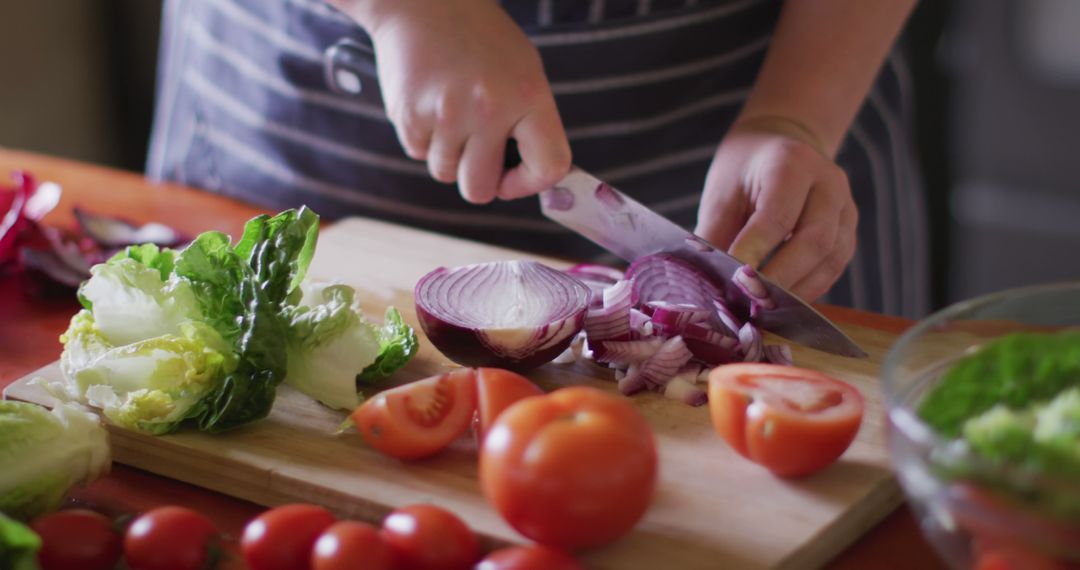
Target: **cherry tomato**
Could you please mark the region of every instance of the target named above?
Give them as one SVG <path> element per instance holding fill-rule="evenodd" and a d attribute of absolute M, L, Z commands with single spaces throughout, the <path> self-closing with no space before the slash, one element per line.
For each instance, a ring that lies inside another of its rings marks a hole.
<path fill-rule="evenodd" d="M 310 568 L 313 548 L 320 535 L 335 522 L 335 517 L 328 510 L 314 505 L 300 504 L 288 504 L 266 511 L 248 523 L 244 529 L 240 545 L 242 554 L 250 570 L 302 570 Z"/>
<path fill-rule="evenodd" d="M 352 419 L 360 433 L 371 446 L 383 453 L 401 459 L 416 459 L 429 456 L 443 449 L 467 430 L 476 408 L 476 394 L 475 369 L 463 368 L 457 370 L 383 391 L 367 401 L 352 414 Z"/>
<path fill-rule="evenodd" d="M 526 377 L 510 371 L 496 368 L 478 368 L 476 377 L 478 397 L 478 407 L 475 428 L 478 441 L 482 442 L 484 435 L 499 415 L 507 408 L 518 401 L 527 397 L 542 395 L 543 391 Z"/>
<path fill-rule="evenodd" d="M 180 506 L 165 506 L 148 511 L 134 520 L 128 528 L 124 540 L 124 556 L 128 566 L 133 570 L 199 570 L 206 567 L 216 532 L 212 522 L 202 514 Z"/>
<path fill-rule="evenodd" d="M 448 511 L 433 505 L 417 504 L 394 510 L 382 523 L 384 538 L 394 552 L 400 567 L 412 570 L 469 570 L 480 556 L 479 544 L 475 535 L 464 522 Z"/>
<path fill-rule="evenodd" d="M 774 364 L 743 363 L 718 366 L 709 375 L 709 407 L 715 429 L 737 452 L 780 476 L 793 477 L 806 476 L 826 467 L 840 457 L 856 436 L 863 416 L 864 406 L 862 395 L 851 385 L 816 371 Z"/>
<path fill-rule="evenodd" d="M 481 448 L 479 478 L 483 494 L 507 522 L 522 534 L 542 544 L 567 549 L 599 545 L 612 541 L 629 531 L 643 515 L 652 498 L 657 476 L 657 456 L 653 434 L 646 421 L 627 400 L 610 396 L 596 389 L 584 387 L 573 387 L 518 402 L 502 413 L 491 428 Z"/>
<path fill-rule="evenodd" d="M 42 546 L 38 553 L 38 561 L 42 570 L 111 570 L 119 560 L 121 553 L 121 535 L 114 529 L 112 521 L 99 513 L 82 509 L 64 510 L 38 518 L 32 523 L 31 528 L 42 539 Z"/>
<path fill-rule="evenodd" d="M 395 566 L 394 553 L 377 528 L 365 523 L 353 521 L 340 521 L 332 525 L 323 532 L 316 541 L 312 554 L 311 565 L 312 570 L 392 570 Z"/>
<path fill-rule="evenodd" d="M 584 570 L 584 566 L 579 563 L 572 557 L 564 552 L 540 545 L 535 545 L 510 547 L 498 550 L 488 555 L 476 566 L 474 570 Z"/>

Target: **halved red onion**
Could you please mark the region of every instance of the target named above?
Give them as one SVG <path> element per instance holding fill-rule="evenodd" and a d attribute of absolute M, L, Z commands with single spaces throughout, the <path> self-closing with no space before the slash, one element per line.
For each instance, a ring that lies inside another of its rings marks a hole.
<path fill-rule="evenodd" d="M 494 366 L 519 369 L 535 367 L 550 361 L 563 352 L 582 328 L 590 297 L 590 290 L 579 281 L 562 272 L 533 261 L 499 261 L 452 268 L 439 268 L 422 277 L 414 289 L 417 316 L 422 328 L 434 346 L 450 359 L 465 366 Z"/>

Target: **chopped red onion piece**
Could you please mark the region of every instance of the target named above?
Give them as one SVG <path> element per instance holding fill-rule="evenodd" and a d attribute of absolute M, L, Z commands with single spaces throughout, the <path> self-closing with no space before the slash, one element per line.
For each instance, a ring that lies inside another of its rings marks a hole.
<path fill-rule="evenodd" d="M 735 338 L 697 324 L 692 324 L 686 328 L 683 335 L 685 343 L 696 359 L 712 366 L 741 360 L 739 353 L 739 341 Z"/>
<path fill-rule="evenodd" d="M 619 281 L 624 279 L 624 272 L 606 265 L 588 263 L 584 263 L 573 266 L 565 272 L 582 280 L 591 280 L 612 285 Z"/>
<path fill-rule="evenodd" d="M 595 307 L 602 306 L 603 290 L 623 279 L 623 272 L 607 266 L 596 264 L 580 264 L 564 271 L 584 283 L 592 291 L 592 300 L 590 304 Z"/>
<path fill-rule="evenodd" d="M 786 344 L 779 344 L 777 345 L 766 345 L 764 348 L 764 358 L 769 362 L 782 365 L 793 365 L 793 357 L 791 347 Z"/>
<path fill-rule="evenodd" d="M 628 396 L 647 389 L 648 385 L 638 365 L 635 364 L 630 366 L 622 376 L 618 378 L 618 388 L 621 393 Z"/>
<path fill-rule="evenodd" d="M 756 327 L 750 323 L 746 323 L 739 331 L 738 335 L 739 339 L 739 347 L 743 355 L 744 362 L 757 362 L 761 361 L 763 354 L 763 347 L 762 336 Z"/>
<path fill-rule="evenodd" d="M 682 402 L 688 405 L 695 406 L 700 406 L 706 404 L 708 400 L 707 392 L 700 387 L 680 377 L 675 377 L 664 386 L 664 393 L 665 397 Z"/>
<path fill-rule="evenodd" d="M 651 301 L 661 301 L 674 304 L 684 304 L 699 307 L 711 307 L 714 300 L 722 298 L 722 293 L 708 276 L 699 269 L 687 262 L 668 254 L 656 254 L 640 258 L 631 264 L 627 272 L 627 278 L 632 280 L 639 302 L 645 304 Z"/>
<path fill-rule="evenodd" d="M 654 355 L 664 343 L 664 339 L 654 338 L 652 339 L 623 341 L 605 340 L 598 343 L 602 349 L 596 359 L 599 362 L 610 363 L 622 367 L 643 362 Z"/>
<path fill-rule="evenodd" d="M 659 331 L 664 334 L 671 335 L 681 334 L 688 325 L 709 320 L 710 315 L 708 310 L 698 306 L 683 304 L 674 304 L 657 301 L 651 301 L 645 305 L 652 307 L 651 320 Z"/>
<path fill-rule="evenodd" d="M 675 336 L 665 341 L 655 353 L 641 364 L 640 371 L 646 383 L 655 390 L 661 389 L 693 356 L 680 336 Z"/>
<path fill-rule="evenodd" d="M 61 257 L 51 250 L 43 250 L 24 248 L 20 252 L 20 256 L 23 266 L 30 272 L 40 272 L 55 282 L 68 288 L 77 288 L 84 280 L 88 279 L 90 275 L 68 265 Z"/>
<path fill-rule="evenodd" d="M 49 181 L 45 181 L 38 185 L 26 202 L 24 209 L 24 214 L 27 218 L 36 222 L 40 221 L 51 211 L 58 205 L 62 191 L 61 187 L 57 184 Z"/>
<path fill-rule="evenodd" d="M 593 342 L 594 348 L 599 341 L 611 339 L 622 340 L 628 339 L 631 331 L 629 323 L 629 308 L 617 306 L 604 308 L 589 309 L 585 317 L 584 325 L 587 336 Z"/>
<path fill-rule="evenodd" d="M 628 280 L 620 280 L 611 286 L 604 289 L 602 296 L 602 304 L 604 308 L 623 310 L 629 311 L 634 304 L 632 283 Z"/>
<path fill-rule="evenodd" d="M 743 324 L 740 321 L 728 307 L 721 300 L 717 299 L 713 301 L 713 306 L 716 310 L 716 314 L 721 323 L 727 328 L 731 335 L 735 336 Z"/>
<path fill-rule="evenodd" d="M 431 342 L 450 359 L 465 366 L 492 366 L 528 369 L 548 362 L 563 352 L 582 328 L 590 297 L 589 289 L 579 281 L 562 272 L 533 261 L 502 261 L 477 264 L 450 269 L 440 267 L 421 278 L 415 288 L 416 311 L 421 325 Z"/>
<path fill-rule="evenodd" d="M 644 334 L 647 326 L 649 330 L 649 334 L 651 334 L 652 324 L 649 316 L 640 310 L 635 308 L 631 308 L 629 317 L 631 329 Z"/>
<path fill-rule="evenodd" d="M 540 194 L 540 198 L 543 202 L 544 208 L 556 211 L 566 211 L 572 209 L 575 201 L 573 193 L 568 189 L 560 187 L 554 187 Z"/>

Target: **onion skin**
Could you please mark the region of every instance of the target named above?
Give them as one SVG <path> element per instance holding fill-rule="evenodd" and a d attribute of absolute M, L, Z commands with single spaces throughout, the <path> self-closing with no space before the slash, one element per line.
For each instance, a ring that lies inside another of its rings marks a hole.
<path fill-rule="evenodd" d="M 420 326 L 434 346 L 450 360 L 467 367 L 494 367 L 520 371 L 537 367 L 552 361 L 566 351 L 583 328 L 590 300 L 592 295 L 588 287 L 573 277 L 535 262 L 493 262 L 489 264 L 476 264 L 482 266 L 509 263 L 535 264 L 531 268 L 539 267 L 548 278 L 558 281 L 573 298 L 558 317 L 543 325 L 536 326 L 533 342 L 534 349 L 506 351 L 492 340 L 489 331 L 502 330 L 496 325 L 486 329 L 481 325 L 467 326 L 449 321 L 446 315 L 438 314 L 424 297 L 425 286 L 460 270 L 467 270 L 471 267 L 450 269 L 439 268 L 427 274 L 419 280 L 414 291 L 416 313 Z"/>

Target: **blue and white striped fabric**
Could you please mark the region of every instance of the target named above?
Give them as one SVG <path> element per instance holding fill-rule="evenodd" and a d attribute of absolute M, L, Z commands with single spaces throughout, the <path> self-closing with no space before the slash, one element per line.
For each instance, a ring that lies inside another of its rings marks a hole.
<path fill-rule="evenodd" d="M 529 199 L 478 206 L 465 203 L 453 187 L 430 180 L 425 165 L 405 156 L 384 113 L 375 77 L 364 78 L 365 89 L 359 98 L 333 94 L 325 84 L 322 53 L 344 37 L 369 45 L 370 40 L 356 24 L 319 0 L 167 0 L 163 21 L 157 111 L 147 170 L 152 177 L 186 183 L 274 209 L 307 204 L 326 217 L 364 215 L 499 244 L 569 257 L 590 258 L 602 253 L 585 240 L 540 217 L 537 201 Z M 539 48 L 571 143 L 575 163 L 687 227 L 693 228 L 702 184 L 713 153 L 747 95 L 764 56 L 779 10 L 779 0 L 503 0 L 503 6 Z M 921 315 L 928 308 L 925 227 L 921 192 L 906 131 L 910 82 L 903 64 L 896 55 L 889 60 L 837 159 L 847 172 L 860 209 L 859 248 L 850 269 L 829 294 L 827 301 L 894 314 Z"/>

